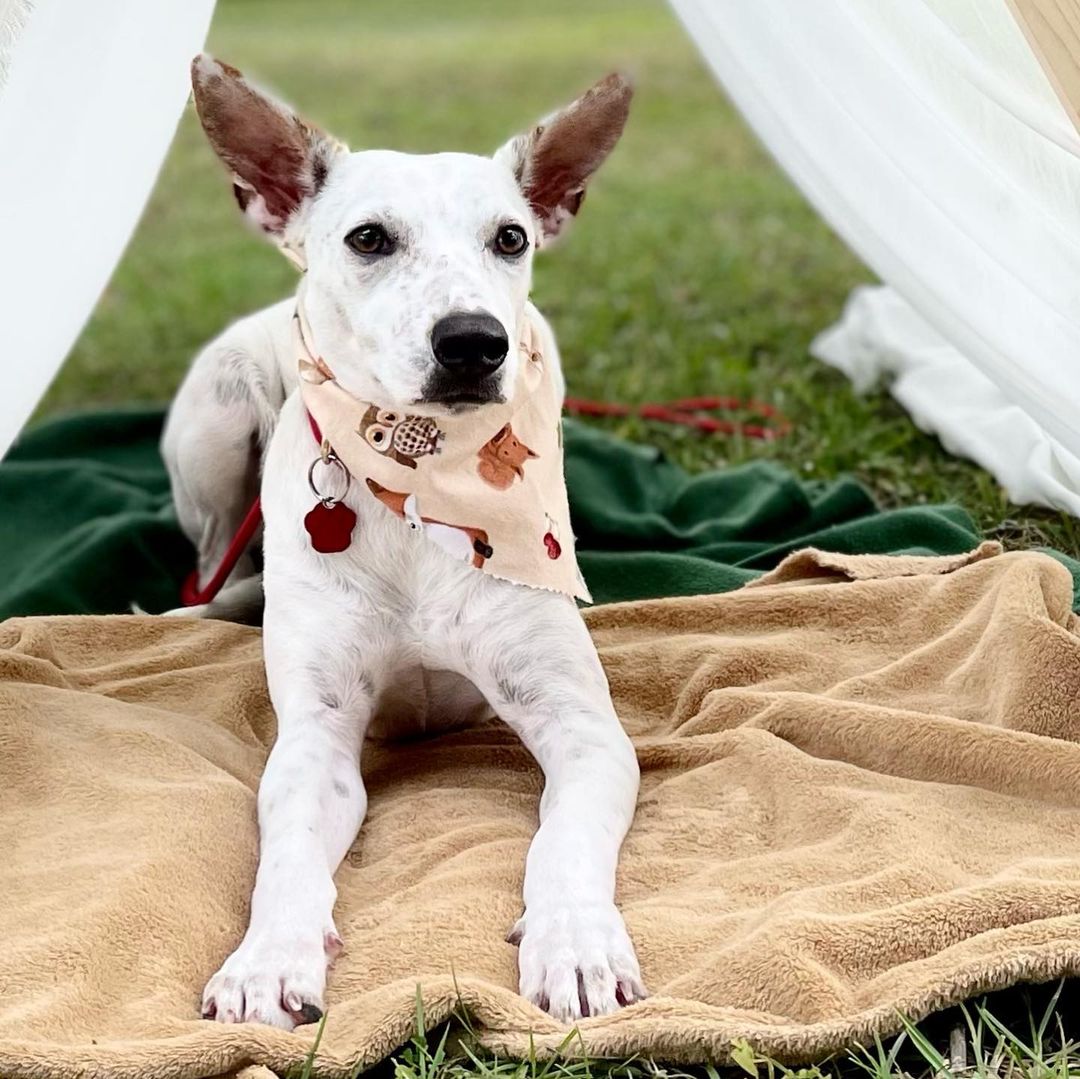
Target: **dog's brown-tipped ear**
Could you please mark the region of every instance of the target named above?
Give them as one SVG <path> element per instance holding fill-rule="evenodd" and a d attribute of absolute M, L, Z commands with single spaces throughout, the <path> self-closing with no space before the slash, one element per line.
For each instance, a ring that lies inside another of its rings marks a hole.
<path fill-rule="evenodd" d="M 232 174 L 235 194 L 245 214 L 270 234 L 280 238 L 290 218 L 305 200 L 319 192 L 337 155 L 345 152 L 344 146 L 295 115 L 292 110 L 255 89 L 237 69 L 202 53 L 192 61 L 191 72 L 196 110 L 211 145 Z"/>
<path fill-rule="evenodd" d="M 495 157 L 509 166 L 542 227 L 545 236 L 552 238 L 579 209 L 589 180 L 615 146 L 624 129 L 634 88 L 624 75 L 613 73 L 600 81 L 569 106 L 545 119 L 532 130 L 511 140 L 496 153 Z"/>

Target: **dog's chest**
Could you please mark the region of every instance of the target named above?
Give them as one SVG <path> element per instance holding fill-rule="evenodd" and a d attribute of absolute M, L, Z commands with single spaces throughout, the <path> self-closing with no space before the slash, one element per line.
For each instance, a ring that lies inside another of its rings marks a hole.
<path fill-rule="evenodd" d="M 472 638 L 495 617 L 511 616 L 524 624 L 531 616 L 545 617 L 532 606 L 568 600 L 495 579 L 455 557 L 425 532 L 417 531 L 352 479 L 344 501 L 356 514 L 356 523 L 347 549 L 326 555 L 313 549 L 303 518 L 319 503 L 306 478 L 319 452 L 295 394 L 285 405 L 265 463 L 263 485 L 266 566 L 264 576 L 268 610 L 273 606 L 275 620 L 287 623 L 299 604 L 325 604 L 328 616 L 322 626 L 329 649 L 354 650 L 358 661 L 375 674 L 380 688 L 375 733 L 393 736 L 471 721 L 491 712 L 485 700 L 460 673 Z"/>

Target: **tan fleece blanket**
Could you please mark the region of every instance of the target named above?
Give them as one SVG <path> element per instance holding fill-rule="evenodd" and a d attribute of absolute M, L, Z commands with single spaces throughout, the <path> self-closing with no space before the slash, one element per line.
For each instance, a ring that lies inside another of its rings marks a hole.
<path fill-rule="evenodd" d="M 592 1055 L 648 1054 L 672 1062 L 723 1060 L 736 1037 L 785 1059 L 808 1058 L 898 1027 L 897 1011 L 913 1016 L 1018 980 L 1080 973 L 1080 651 L 1068 574 L 1047 556 L 997 553 L 990 544 L 965 559 L 921 560 L 795 554 L 765 582 L 732 594 L 598 608 L 587 615 L 644 770 L 639 810 L 623 852 L 618 893 L 653 998 L 618 1014 L 582 1023 L 583 1044 Z M 207 1076 L 261 1063 L 279 1071 L 302 1061 L 315 1034 L 199 1021 L 201 986 L 243 934 L 256 854 L 255 789 L 275 725 L 265 697 L 258 634 L 228 624 L 121 617 L 13 620 L 0 630 L 0 1076 Z M 369 746 L 364 761 L 371 811 L 339 876 L 338 925 L 348 946 L 331 975 L 320 1071 L 336 1076 L 384 1057 L 411 1034 L 418 983 L 432 1025 L 454 1009 L 459 991 L 489 1045 L 513 1053 L 556 1046 L 566 1031 L 515 995 L 515 951 L 502 938 L 518 914 L 523 860 L 536 820 L 541 776 L 511 734 L 496 724 L 411 745 Z"/>

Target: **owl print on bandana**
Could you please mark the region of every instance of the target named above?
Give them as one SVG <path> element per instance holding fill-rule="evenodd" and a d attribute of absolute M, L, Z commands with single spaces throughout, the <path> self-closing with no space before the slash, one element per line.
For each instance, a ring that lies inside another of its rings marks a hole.
<path fill-rule="evenodd" d="M 372 405 L 366 410 L 356 430 L 372 449 L 403 465 L 415 469 L 417 458 L 440 452 L 443 433 L 433 418 L 406 414 Z"/>

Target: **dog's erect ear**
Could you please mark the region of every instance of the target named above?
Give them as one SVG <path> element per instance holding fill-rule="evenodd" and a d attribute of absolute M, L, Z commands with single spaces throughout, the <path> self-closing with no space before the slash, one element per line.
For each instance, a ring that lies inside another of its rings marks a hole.
<path fill-rule="evenodd" d="M 210 143 L 232 174 L 236 198 L 246 215 L 274 237 L 281 238 L 289 220 L 305 200 L 318 193 L 336 156 L 346 151 L 344 146 L 296 116 L 290 109 L 254 88 L 238 70 L 203 53 L 192 61 L 191 72 L 196 109 Z"/>
<path fill-rule="evenodd" d="M 569 218 L 576 214 L 584 197 L 587 183 L 617 143 L 627 119 L 633 88 L 625 76 L 616 73 L 607 76 L 569 106 L 547 118 L 530 131 L 513 139 L 497 151 L 495 158 L 509 165 L 538 220 L 546 237 L 555 237 Z"/>

